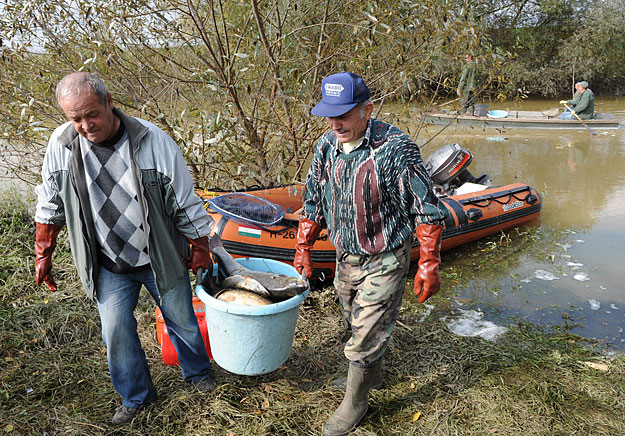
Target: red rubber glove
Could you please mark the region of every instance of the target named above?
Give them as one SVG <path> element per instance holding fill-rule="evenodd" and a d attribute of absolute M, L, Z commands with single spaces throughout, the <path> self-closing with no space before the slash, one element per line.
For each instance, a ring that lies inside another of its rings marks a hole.
<path fill-rule="evenodd" d="M 204 236 L 196 239 L 187 238 L 191 246 L 191 255 L 186 259 L 189 266 L 195 275 L 199 268 L 209 271 L 209 275 L 212 274 L 213 266 L 212 260 L 210 256 L 209 241 L 208 236 Z"/>
<path fill-rule="evenodd" d="M 36 222 L 35 259 L 35 274 L 36 282 L 38 286 L 45 282 L 51 292 L 57 291 L 57 286 L 51 273 L 52 265 L 52 256 L 56 246 L 57 241 L 57 237 L 62 227 L 51 224 L 47 224 Z"/>
<path fill-rule="evenodd" d="M 438 271 L 438 267 L 441 261 L 440 252 L 442 237 L 442 226 L 422 224 L 417 227 L 417 237 L 420 244 L 420 255 L 418 264 L 419 266 L 414 281 L 414 289 L 415 295 L 419 297 L 419 302 L 423 303 L 431 296 L 435 294 L 439 291 L 441 283 L 441 279 Z"/>
<path fill-rule="evenodd" d="M 311 257 L 311 250 L 313 245 L 322 229 L 321 226 L 314 222 L 303 217 L 299 222 L 297 238 L 296 251 L 293 264 L 296 269 L 301 275 L 303 270 L 305 275 L 309 280 L 312 276 L 313 272 Z"/>

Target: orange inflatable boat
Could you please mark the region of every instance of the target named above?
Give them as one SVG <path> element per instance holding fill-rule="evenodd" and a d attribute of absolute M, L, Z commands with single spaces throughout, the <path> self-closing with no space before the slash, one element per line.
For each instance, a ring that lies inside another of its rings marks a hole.
<path fill-rule="evenodd" d="M 466 170 L 472 159 L 471 153 L 457 144 L 450 144 L 438 150 L 425 163 L 434 183 L 435 191 L 449 212 L 443 231 L 442 249 L 446 250 L 520 225 L 537 218 L 541 210 L 541 198 L 538 192 L 530 186 L 520 183 L 492 187 L 488 175 L 484 174 L 477 179 Z M 280 206 L 284 212 L 281 221 L 269 226 L 258 226 L 246 221 L 233 218 L 212 208 L 209 201 L 226 193 L 219 191 L 197 191 L 204 200 L 209 214 L 215 220 L 211 232 L 220 236 L 227 251 L 234 257 L 261 257 L 293 264 L 299 216 L 304 189 L 302 183 L 274 188 L 246 190 L 245 193 Z M 324 229 L 315 244 L 311 256 L 313 263 L 314 277 L 323 281 L 333 277 L 335 269 L 335 248 L 328 240 Z M 415 235 L 412 242 L 412 261 L 419 258 L 419 244 Z"/>

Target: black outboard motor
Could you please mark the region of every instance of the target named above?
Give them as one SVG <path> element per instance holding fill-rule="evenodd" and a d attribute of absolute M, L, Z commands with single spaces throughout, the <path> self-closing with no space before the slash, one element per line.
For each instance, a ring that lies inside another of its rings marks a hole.
<path fill-rule="evenodd" d="M 472 153 L 467 149 L 456 143 L 452 143 L 444 146 L 435 151 L 425 162 L 425 167 L 433 182 L 436 195 L 453 195 L 455 190 L 467 182 L 489 186 L 493 186 L 489 176 L 485 173 L 477 178 L 472 175 L 468 169 L 473 157 Z"/>

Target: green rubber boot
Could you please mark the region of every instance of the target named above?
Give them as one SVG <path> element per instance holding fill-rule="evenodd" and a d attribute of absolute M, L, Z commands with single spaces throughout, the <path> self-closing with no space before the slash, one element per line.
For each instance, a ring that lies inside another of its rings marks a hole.
<path fill-rule="evenodd" d="M 376 390 L 383 388 L 383 380 L 381 368 L 380 364 L 380 370 L 376 372 L 371 376 L 370 383 L 370 390 Z M 347 377 L 343 377 L 332 380 L 329 384 L 329 388 L 345 391 L 347 384 Z"/>
<path fill-rule="evenodd" d="M 362 368 L 350 364 L 348 374 L 345 395 L 343 401 L 324 426 L 323 431 L 323 436 L 344 436 L 356 428 L 365 415 L 368 409 L 368 393 L 371 388 L 374 381 L 380 379 L 380 365 L 368 368 Z"/>

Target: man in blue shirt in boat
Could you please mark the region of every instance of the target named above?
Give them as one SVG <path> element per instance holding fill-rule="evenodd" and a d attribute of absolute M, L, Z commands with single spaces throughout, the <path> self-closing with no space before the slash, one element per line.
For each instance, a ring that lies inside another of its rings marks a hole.
<path fill-rule="evenodd" d="M 562 119 L 575 119 L 575 114 L 582 120 L 589 120 L 594 118 L 594 99 L 595 101 L 594 93 L 588 87 L 588 82 L 582 81 L 575 84 L 576 91 L 572 100 L 561 100 L 559 103 L 565 105 L 566 111 L 559 117 Z"/>
<path fill-rule="evenodd" d="M 356 427 L 367 412 L 369 389 L 381 387 L 381 361 L 399 312 L 410 263 L 412 236 L 415 230 L 420 244 L 419 266 L 415 278 L 415 292 L 421 303 L 440 289 L 439 265 L 442 229 L 441 223 L 446 216 L 446 210 L 432 191 L 432 182 L 423 164 L 418 146 L 396 127 L 372 118 L 373 106 L 368 88 L 362 78 L 347 71 L 326 77 L 322 82 L 322 101 L 312 109 L 312 115 L 326 117 L 330 128 L 318 141 L 307 177 L 302 216 L 299 225 L 294 265 L 301 274 L 312 277 L 311 249 L 322 228 L 327 226 L 328 236 L 336 248 L 337 262 L 334 284 L 339 297 L 341 313 L 351 335 L 344 348 L 344 353 L 350 363 L 346 380 L 337 381 L 340 385 L 345 384 L 345 398 L 322 429 L 325 436 L 345 435 Z"/>

